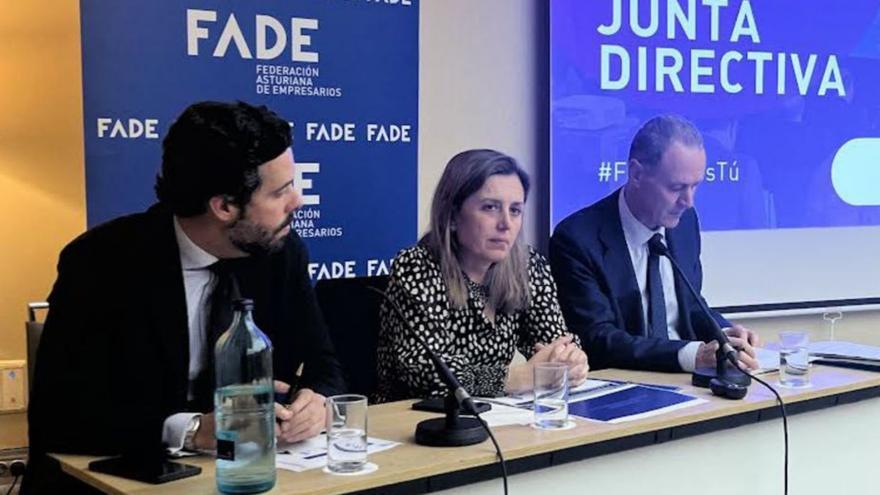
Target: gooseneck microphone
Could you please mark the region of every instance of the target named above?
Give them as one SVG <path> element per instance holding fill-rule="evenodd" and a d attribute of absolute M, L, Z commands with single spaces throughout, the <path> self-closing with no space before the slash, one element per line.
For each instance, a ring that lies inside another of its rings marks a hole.
<path fill-rule="evenodd" d="M 666 257 L 670 262 L 674 270 L 698 304 L 708 322 L 711 336 L 720 346 L 716 354 L 716 368 L 701 368 L 694 370 L 692 377 L 692 383 L 697 386 L 710 388 L 714 394 L 731 399 L 743 399 L 747 393 L 747 388 L 751 382 L 750 376 L 739 370 L 738 352 L 732 345 L 703 299 L 693 286 L 659 236 L 654 236 L 648 242 L 649 251 L 653 254 Z M 732 367 L 726 366 L 725 359 Z"/>
<path fill-rule="evenodd" d="M 482 442 L 490 438 L 495 448 L 502 472 L 504 493 L 508 494 L 508 485 L 506 463 L 499 445 L 488 425 L 479 415 L 473 400 L 448 366 L 430 346 L 422 339 L 396 302 L 385 292 L 375 287 L 365 286 L 369 289 L 379 294 L 391 307 L 397 316 L 409 330 L 411 335 L 418 341 L 420 346 L 426 351 L 441 379 L 447 387 L 449 392 L 445 400 L 446 417 L 424 420 L 417 424 L 415 437 L 416 443 L 431 446 L 464 446 Z M 475 418 L 459 417 L 459 409 Z"/>
<path fill-rule="evenodd" d="M 429 345 L 422 339 L 396 302 L 383 291 L 368 285 L 367 288 L 381 295 L 393 310 L 398 318 L 429 356 L 440 378 L 449 390 L 445 401 L 446 418 L 432 419 L 421 422 L 417 425 L 416 442 L 424 445 L 441 446 L 463 446 L 481 442 L 489 438 L 480 420 L 473 418 L 459 418 L 460 411 L 478 418 L 478 412 L 471 396 L 461 384 L 449 367 Z"/>
<path fill-rule="evenodd" d="M 718 342 L 719 346 L 719 352 L 729 360 L 732 364 L 736 365 L 738 360 L 736 350 L 731 344 L 727 336 L 722 330 L 716 320 L 712 317 L 712 313 L 701 296 L 695 289 L 686 276 L 659 236 L 655 236 L 650 239 L 648 243 L 649 249 L 653 254 L 666 257 L 700 307 L 702 311 L 710 322 L 710 329 L 714 340 Z"/>
<path fill-rule="evenodd" d="M 783 422 L 784 442 L 784 494 L 788 495 L 789 449 L 787 415 L 784 401 L 777 391 L 768 383 L 742 369 L 737 358 L 737 353 L 715 319 L 705 302 L 684 274 L 667 247 L 658 236 L 649 240 L 648 245 L 650 251 L 655 254 L 666 257 L 670 262 L 673 268 L 698 303 L 702 311 L 711 323 L 710 327 L 714 338 L 720 345 L 717 355 L 717 378 L 712 378 L 708 385 L 714 394 L 733 399 L 740 399 L 744 397 L 752 378 L 768 389 L 775 397 L 779 405 Z M 740 373 L 733 375 L 730 370 L 725 370 L 723 357 Z M 708 386 L 697 382 L 698 376 L 696 369 L 693 378 L 693 385 Z M 739 376 L 747 380 L 744 384 L 737 382 L 741 381 Z"/>
<path fill-rule="evenodd" d="M 477 415 L 477 411 L 475 403 L 469 394 L 460 383 L 448 366 L 426 342 L 418 334 L 404 315 L 398 304 L 383 291 L 369 285 L 367 288 L 381 295 L 385 301 L 390 304 L 398 318 L 409 328 L 410 332 L 415 338 L 426 352 L 431 360 L 441 379 L 455 398 L 460 407 L 468 414 Z"/>
<path fill-rule="evenodd" d="M 403 320 L 430 358 L 441 379 L 455 398 L 462 410 L 466 413 L 476 416 L 478 413 L 475 403 L 467 391 L 460 383 L 446 363 L 438 356 L 436 352 L 427 345 L 415 331 L 412 327 L 410 322 L 403 319 L 403 314 L 396 302 L 383 293 L 387 301 L 389 301 L 398 317 Z"/>

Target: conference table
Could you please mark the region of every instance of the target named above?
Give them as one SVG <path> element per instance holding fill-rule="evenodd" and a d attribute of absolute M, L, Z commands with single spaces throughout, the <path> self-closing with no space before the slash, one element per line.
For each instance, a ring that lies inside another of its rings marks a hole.
<path fill-rule="evenodd" d="M 680 386 L 682 392 L 706 399 L 705 403 L 647 418 L 615 424 L 578 419 L 573 429 L 558 431 L 539 430 L 519 424 L 493 428 L 508 464 L 510 493 L 578 493 L 773 494 L 783 492 L 783 428 L 774 395 L 755 382 L 745 399 L 736 401 L 713 397 L 708 390 L 690 386 L 690 375 L 614 370 L 592 372 L 591 378 Z M 874 471 L 880 458 L 880 373 L 843 368 L 813 365 L 811 387 L 795 390 L 778 387 L 778 374 L 772 373 L 761 376 L 783 395 L 790 418 L 790 494 L 830 493 L 880 493 L 880 482 Z M 418 493 L 502 493 L 500 470 L 491 441 L 467 447 L 441 448 L 418 446 L 413 441 L 415 423 L 438 415 L 411 410 L 412 400 L 369 406 L 369 436 L 401 442 L 399 447 L 369 456 L 380 469 L 370 474 L 359 476 L 333 476 L 316 469 L 302 472 L 278 470 L 278 482 L 269 494 Z M 94 456 L 55 455 L 67 473 L 105 492 L 117 494 L 216 494 L 213 459 L 206 456 L 184 460 L 202 467 L 202 475 L 160 485 L 151 485 L 88 471 L 87 466 Z"/>

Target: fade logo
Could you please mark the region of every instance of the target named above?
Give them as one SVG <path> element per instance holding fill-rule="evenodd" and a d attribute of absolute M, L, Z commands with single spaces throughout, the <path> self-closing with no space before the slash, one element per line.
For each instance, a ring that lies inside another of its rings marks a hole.
<path fill-rule="evenodd" d="M 97 138 L 147 139 L 158 139 L 159 137 L 157 130 L 158 123 L 158 119 L 138 119 L 134 118 L 120 119 L 105 117 L 99 117 L 97 120 Z"/>
<path fill-rule="evenodd" d="M 308 32 L 318 31 L 318 19 L 291 17 L 289 25 L 290 29 L 289 34 L 282 22 L 276 18 L 268 15 L 259 15 L 254 16 L 255 39 L 250 40 L 246 38 L 234 13 L 229 13 L 221 30 L 219 23 L 217 11 L 193 9 L 187 9 L 187 52 L 189 56 L 199 56 L 201 45 L 205 44 L 213 48 L 212 57 L 223 58 L 233 43 L 239 56 L 244 59 L 253 59 L 255 54 L 257 59 L 268 60 L 277 58 L 285 52 L 289 40 L 291 61 L 317 63 L 320 55 L 315 51 L 307 51 L 312 39 Z M 274 43 L 269 44 L 271 30 Z"/>
<path fill-rule="evenodd" d="M 320 170 L 320 164 L 316 162 L 297 162 L 295 166 L 294 187 L 302 197 L 304 206 L 320 206 L 320 194 L 307 194 L 304 192 L 313 188 L 313 182 L 311 178 L 306 178 L 303 174 L 318 174 Z"/>

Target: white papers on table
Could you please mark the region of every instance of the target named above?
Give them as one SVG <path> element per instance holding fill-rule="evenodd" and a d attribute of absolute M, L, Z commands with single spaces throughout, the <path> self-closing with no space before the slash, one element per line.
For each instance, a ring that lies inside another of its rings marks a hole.
<path fill-rule="evenodd" d="M 778 370 L 780 365 L 780 359 L 778 350 L 771 349 L 763 347 L 755 348 L 757 361 L 759 366 L 757 370 L 753 370 L 755 374 L 759 374 L 773 372 Z"/>
<path fill-rule="evenodd" d="M 705 403 L 704 399 L 680 393 L 677 387 L 662 385 L 656 385 L 597 380 L 591 380 L 571 391 L 568 405 L 570 417 L 577 417 L 609 423 L 616 423 L 646 418 Z M 513 397 L 478 399 L 492 404 L 492 410 L 481 415 L 492 427 L 513 424 L 529 424 L 533 422 L 533 415 L 531 394 L 524 394 Z"/>
<path fill-rule="evenodd" d="M 476 400 L 481 401 L 490 402 L 491 406 L 490 410 L 479 415 L 491 427 L 496 427 L 508 425 L 527 425 L 532 423 L 534 419 L 534 414 L 532 410 L 521 407 L 517 407 L 505 404 L 495 399 L 489 399 L 477 398 Z"/>
<path fill-rule="evenodd" d="M 808 348 L 811 355 L 826 358 L 845 358 L 880 362 L 880 347 L 872 346 L 841 341 L 818 341 L 809 344 Z"/>
<path fill-rule="evenodd" d="M 317 436 L 304 441 L 279 448 L 276 454 L 276 468 L 299 472 L 312 469 L 325 467 L 327 460 L 327 437 L 325 432 Z M 397 442 L 368 437 L 367 453 L 370 455 L 390 449 L 401 444 Z"/>
<path fill-rule="evenodd" d="M 480 398 L 477 400 L 504 405 L 518 407 L 531 406 L 534 400 L 534 396 L 533 392 L 525 392 L 520 394 L 516 394 L 504 397 L 490 398 Z M 607 388 L 620 386 L 620 382 L 616 382 L 600 380 L 587 379 L 584 383 L 569 390 L 570 401 L 581 395 L 591 392 Z"/>
<path fill-rule="evenodd" d="M 851 360 L 855 362 L 880 363 L 880 347 L 865 345 L 842 341 L 819 341 L 808 344 L 808 351 L 810 355 L 810 362 L 819 359 L 842 360 Z M 757 348 L 756 352 L 760 368 L 755 373 L 764 373 L 778 370 L 780 361 L 779 354 L 779 345 L 776 341 L 763 348 Z"/>

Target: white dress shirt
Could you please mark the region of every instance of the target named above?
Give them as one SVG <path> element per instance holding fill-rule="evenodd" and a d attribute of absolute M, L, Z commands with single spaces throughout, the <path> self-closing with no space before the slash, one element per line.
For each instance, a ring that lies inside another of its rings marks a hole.
<path fill-rule="evenodd" d="M 643 320 L 647 326 L 648 316 L 647 268 L 649 253 L 647 242 L 656 234 L 660 234 L 666 244 L 666 227 L 661 227 L 656 230 L 651 230 L 642 223 L 633 215 L 626 202 L 624 188 L 619 195 L 619 212 L 625 239 L 640 292 L 643 315 Z M 679 320 L 679 312 L 673 268 L 668 258 L 660 256 L 659 263 L 659 269 L 662 283 L 665 302 L 668 338 L 672 340 L 682 340 L 677 330 Z M 697 341 L 692 341 L 680 349 L 677 356 L 680 365 L 684 371 L 693 371 L 695 367 L 697 351 L 701 343 Z"/>
<path fill-rule="evenodd" d="M 173 221 L 179 252 L 184 284 L 188 319 L 189 353 L 188 375 L 189 383 L 187 396 L 189 401 L 195 397 L 193 391 L 195 381 L 205 364 L 207 356 L 206 332 L 208 313 L 208 300 L 216 284 L 216 276 L 207 268 L 219 259 L 205 251 L 193 242 L 182 229 L 175 216 Z M 164 420 L 163 440 L 169 447 L 169 453 L 176 454 L 182 449 L 186 431 L 193 420 L 199 413 L 175 413 Z"/>

